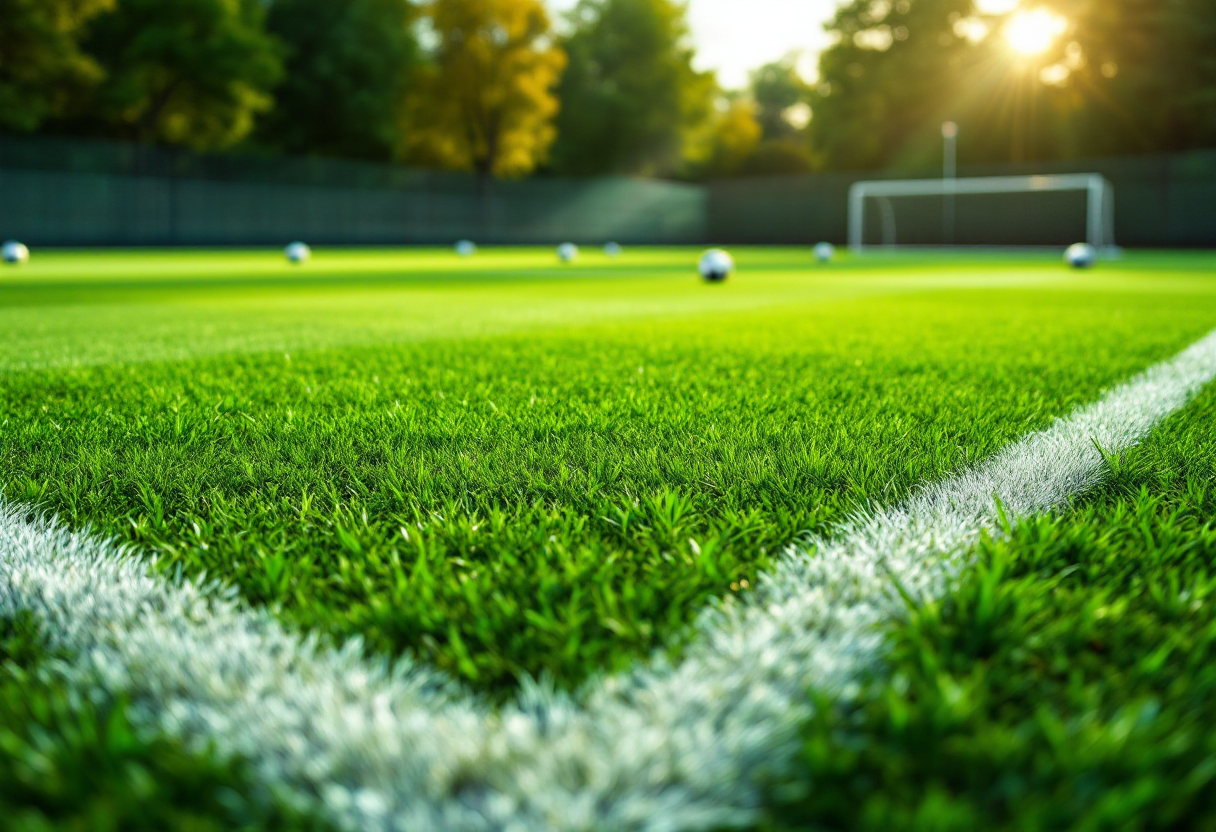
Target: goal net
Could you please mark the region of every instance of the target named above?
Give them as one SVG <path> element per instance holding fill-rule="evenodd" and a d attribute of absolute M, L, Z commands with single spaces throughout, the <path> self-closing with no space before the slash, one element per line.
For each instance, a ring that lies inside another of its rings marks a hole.
<path fill-rule="evenodd" d="M 1108 257 L 1115 254 L 1113 185 L 1100 174 L 1055 175 L 857 182 L 850 190 L 849 241 L 852 250 L 859 252 L 876 247 L 921 246 L 1064 247 L 1083 240 Z"/>

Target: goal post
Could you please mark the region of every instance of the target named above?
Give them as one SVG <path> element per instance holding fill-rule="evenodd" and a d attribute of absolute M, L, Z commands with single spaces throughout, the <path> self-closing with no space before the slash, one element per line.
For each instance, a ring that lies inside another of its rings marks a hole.
<path fill-rule="evenodd" d="M 1114 230 L 1114 189 L 1112 184 L 1101 174 L 1050 175 L 930 179 L 924 180 L 883 180 L 858 182 L 851 187 L 849 197 L 849 244 L 852 251 L 860 253 L 869 247 L 866 242 L 867 212 L 873 203 L 879 210 L 882 232 L 882 246 L 901 246 L 893 199 L 907 197 L 942 197 L 952 203 L 957 197 L 1082 192 L 1086 199 L 1086 241 L 1105 256 L 1114 256 L 1117 251 Z M 943 232 L 944 239 L 952 238 L 952 228 Z"/>

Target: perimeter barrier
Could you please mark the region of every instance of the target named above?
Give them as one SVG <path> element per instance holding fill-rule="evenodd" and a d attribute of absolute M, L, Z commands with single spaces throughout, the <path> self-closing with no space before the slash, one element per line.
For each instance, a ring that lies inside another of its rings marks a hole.
<path fill-rule="evenodd" d="M 622 178 L 580 180 L 539 178 L 495 183 L 487 190 L 471 175 L 415 170 L 398 166 L 325 159 L 224 154 L 205 155 L 117 142 L 69 138 L 0 136 L 0 237 L 18 239 L 35 246 L 279 245 L 295 239 L 330 245 L 449 244 L 460 238 L 499 244 L 552 243 L 564 241 L 675 244 L 699 243 L 706 238 L 706 189 L 694 185 Z"/>
<path fill-rule="evenodd" d="M 827 174 L 721 180 L 704 185 L 624 178 L 582 179 L 543 178 L 498 182 L 486 191 L 472 175 L 411 169 L 400 166 L 317 158 L 195 153 L 104 140 L 0 135 L 0 239 L 19 239 L 36 246 L 280 245 L 296 238 L 313 243 L 357 245 L 448 244 L 461 238 L 504 244 L 598 243 L 612 240 L 628 244 L 809 244 L 822 240 L 843 244 L 847 238 L 849 188 L 859 180 L 935 177 L 939 172 Z M 1126 247 L 1216 247 L 1216 149 L 1180 154 L 962 168 L 965 177 L 1097 173 L 1113 183 L 1116 206 L 1115 242 Z M 967 197 L 947 207 L 940 196 L 892 200 L 867 214 L 866 240 L 879 243 L 895 227 L 899 244 L 1064 245 L 1086 238 L 1084 195 L 1015 194 Z"/>
<path fill-rule="evenodd" d="M 1028 176 L 1063 174 L 1101 174 L 1113 184 L 1115 207 L 1115 241 L 1125 247 L 1176 248 L 1216 247 L 1216 149 L 1179 154 L 965 167 L 958 172 L 961 177 Z M 1085 195 L 1027 193 L 960 197 L 948 210 L 941 195 L 894 199 L 867 214 L 866 240 L 875 243 L 883 241 L 884 227 L 900 229 L 895 244 L 944 245 L 1065 245 L 1086 239 Z M 842 244 L 847 238 L 849 188 L 857 181 L 940 177 L 940 171 L 905 173 L 863 173 L 732 179 L 709 184 L 708 225 L 711 240 L 724 244 L 811 244 L 823 240 Z M 954 217 L 948 227 L 942 216 Z"/>

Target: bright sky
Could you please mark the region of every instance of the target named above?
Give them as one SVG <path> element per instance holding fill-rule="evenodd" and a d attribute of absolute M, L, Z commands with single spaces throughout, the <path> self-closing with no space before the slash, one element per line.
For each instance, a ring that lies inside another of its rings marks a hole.
<path fill-rule="evenodd" d="M 822 26 L 832 15 L 840 0 L 689 0 L 690 18 L 698 54 L 699 68 L 717 70 L 720 82 L 727 88 L 741 88 L 747 84 L 749 71 L 798 49 L 806 54 L 804 74 L 814 67 L 814 56 L 829 42 Z M 577 0 L 548 0 L 553 10 L 562 11 L 574 7 Z"/>

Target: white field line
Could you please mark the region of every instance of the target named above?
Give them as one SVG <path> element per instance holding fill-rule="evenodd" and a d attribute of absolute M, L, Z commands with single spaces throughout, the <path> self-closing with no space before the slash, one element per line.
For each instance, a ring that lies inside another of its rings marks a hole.
<path fill-rule="evenodd" d="M 435 672 L 406 661 L 391 667 L 362 659 L 357 645 L 336 652 L 287 630 L 269 613 L 250 610 L 223 589 L 156 577 L 145 560 L 87 533 L 74 533 L 51 520 L 28 520 L 18 508 L 0 508 L 0 616 L 30 610 L 40 617 L 51 640 L 77 658 L 62 670 L 67 682 L 100 696 L 123 692 L 133 697 L 135 717 L 144 728 L 247 757 L 265 784 L 313 804 L 341 826 L 361 830 L 520 830 L 653 830 L 691 830 L 745 825 L 756 817 L 764 777 L 790 763 L 797 746 L 796 727 L 807 715 L 809 686 L 838 697 L 851 696 L 860 674 L 882 660 L 883 624 L 907 612 L 896 585 L 917 598 L 939 597 L 969 562 L 968 550 L 984 531 L 1000 527 L 996 496 L 1012 519 L 1052 510 L 1098 482 L 1105 466 L 1101 452 L 1128 449 L 1216 376 L 1216 333 L 1046 429 L 1021 439 L 987 462 L 917 493 L 901 507 L 854 519 L 835 537 L 789 553 L 749 597 L 712 606 L 698 621 L 699 636 L 677 665 L 656 658 L 626 674 L 599 681 L 575 698 L 529 686 L 512 706 L 493 711 Z"/>

